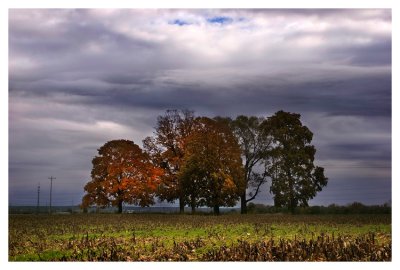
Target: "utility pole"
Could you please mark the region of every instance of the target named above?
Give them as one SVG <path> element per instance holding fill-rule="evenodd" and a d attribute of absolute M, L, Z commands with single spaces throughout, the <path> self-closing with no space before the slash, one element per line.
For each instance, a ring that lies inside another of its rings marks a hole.
<path fill-rule="evenodd" d="M 52 181 L 57 178 L 50 176 L 52 177 L 47 178 L 50 179 L 50 201 L 49 208 L 49 212 L 51 215 L 52 200 Z"/>
<path fill-rule="evenodd" d="M 37 214 L 39 214 L 39 209 L 40 195 L 40 183 L 38 184 L 37 193 Z"/>

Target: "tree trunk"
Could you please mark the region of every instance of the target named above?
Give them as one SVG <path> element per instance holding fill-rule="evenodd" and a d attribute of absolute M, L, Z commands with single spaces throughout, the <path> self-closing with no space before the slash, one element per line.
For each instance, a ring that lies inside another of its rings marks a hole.
<path fill-rule="evenodd" d="M 247 214 L 247 209 L 246 196 L 246 192 L 245 192 L 240 196 L 241 200 L 241 214 Z"/>
<path fill-rule="evenodd" d="M 182 197 L 180 197 L 179 200 L 179 213 L 182 214 L 184 213 L 184 208 L 185 204 L 184 206 L 184 201 Z"/>
<path fill-rule="evenodd" d="M 289 209 L 292 215 L 296 214 L 295 213 L 295 206 L 293 202 L 291 202 L 289 206 Z"/>
<path fill-rule="evenodd" d="M 195 196 L 191 196 L 191 213 L 194 214 L 195 212 L 196 205 Z"/>
<path fill-rule="evenodd" d="M 295 213 L 295 207 L 294 190 L 294 180 L 293 180 L 291 175 L 290 168 L 288 172 L 289 184 L 289 201 L 289 205 L 288 207 L 292 215 Z"/>
<path fill-rule="evenodd" d="M 121 200 L 119 201 L 118 202 L 118 213 L 122 213 L 122 200 Z"/>
<path fill-rule="evenodd" d="M 214 213 L 215 215 L 219 215 L 220 213 L 219 205 L 214 205 Z"/>

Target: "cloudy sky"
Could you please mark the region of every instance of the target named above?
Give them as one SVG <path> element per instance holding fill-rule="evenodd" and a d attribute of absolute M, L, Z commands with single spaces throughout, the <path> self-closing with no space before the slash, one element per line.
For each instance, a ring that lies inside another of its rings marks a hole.
<path fill-rule="evenodd" d="M 313 143 L 317 150 L 315 164 L 326 168 L 329 185 L 310 202 L 315 205 L 345 204 L 357 201 L 367 204 L 382 204 L 391 200 L 391 63 L 392 22 L 390 9 L 341 9 L 310 10 L 300 9 L 168 10 L 46 9 L 35 10 L 11 9 L 9 15 L 9 205 L 36 205 L 37 185 L 41 185 L 41 205 L 49 204 L 49 176 L 57 177 L 53 184 L 53 205 L 66 205 L 79 203 L 83 194 L 83 186 L 89 180 L 92 160 L 100 146 L 112 139 L 130 139 L 141 146 L 144 138 L 152 134 L 158 115 L 162 115 L 166 109 L 193 109 L 197 115 L 235 117 L 241 114 L 267 117 L 279 110 L 300 113 L 302 121 L 314 134 Z M 272 204 L 272 197 L 267 184 L 257 202 Z"/>

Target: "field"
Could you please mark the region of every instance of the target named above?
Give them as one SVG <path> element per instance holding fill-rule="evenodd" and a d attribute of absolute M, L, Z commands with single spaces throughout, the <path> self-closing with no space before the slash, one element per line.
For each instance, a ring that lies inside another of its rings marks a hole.
<path fill-rule="evenodd" d="M 9 261 L 391 261 L 392 256 L 391 241 L 391 216 L 383 214 L 377 215 L 295 215 L 274 214 L 253 215 L 226 214 L 219 216 L 204 215 L 142 214 L 94 214 L 54 215 L 9 215 Z"/>

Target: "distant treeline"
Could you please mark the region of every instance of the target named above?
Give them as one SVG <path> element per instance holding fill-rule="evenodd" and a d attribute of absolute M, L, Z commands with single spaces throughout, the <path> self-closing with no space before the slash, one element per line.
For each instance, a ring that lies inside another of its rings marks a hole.
<path fill-rule="evenodd" d="M 36 206 L 8 206 L 9 214 L 34 214 L 38 213 L 43 214 L 48 214 L 49 212 L 49 207 L 47 206 L 40 206 L 39 208 Z M 73 206 L 53 206 L 51 210 L 52 213 L 65 213 L 63 214 L 72 213 L 81 213 L 82 211 L 79 206 L 80 205 L 75 205 Z"/>
<path fill-rule="evenodd" d="M 333 204 L 326 206 L 319 206 L 299 207 L 295 209 L 295 214 L 391 214 L 391 206 L 386 203 L 382 205 L 374 205 L 368 206 L 363 204 L 359 202 L 354 202 L 345 206 Z M 290 213 L 290 210 L 286 207 L 280 207 L 280 208 L 273 206 L 261 204 L 249 203 L 248 206 L 248 213 L 256 213 L 260 214 L 265 213 Z"/>
<path fill-rule="evenodd" d="M 295 214 L 313 214 L 317 215 L 332 214 L 391 214 L 391 206 L 388 204 L 367 206 L 359 202 L 354 202 L 345 206 L 333 204 L 326 206 L 320 206 L 298 207 L 295 212 Z M 292 212 L 286 207 L 277 207 L 269 205 L 250 203 L 248 205 L 248 213 L 255 214 L 273 214 L 280 213 L 287 214 Z M 179 213 L 179 207 L 167 206 L 169 207 L 148 207 L 144 208 L 132 206 L 125 206 L 125 210 L 124 213 Z M 37 213 L 42 214 L 49 214 L 48 207 L 40 207 L 39 210 L 34 206 L 9 206 L 9 214 L 33 214 Z M 52 213 L 57 214 L 66 214 L 83 213 L 83 210 L 78 207 L 80 206 L 58 206 L 52 208 Z M 90 213 L 115 213 L 119 210 L 115 207 L 100 208 L 98 207 L 90 207 L 87 212 Z M 229 214 L 240 213 L 240 208 L 223 208 L 222 213 Z M 203 215 L 212 212 L 212 208 L 199 208 L 197 214 Z"/>

